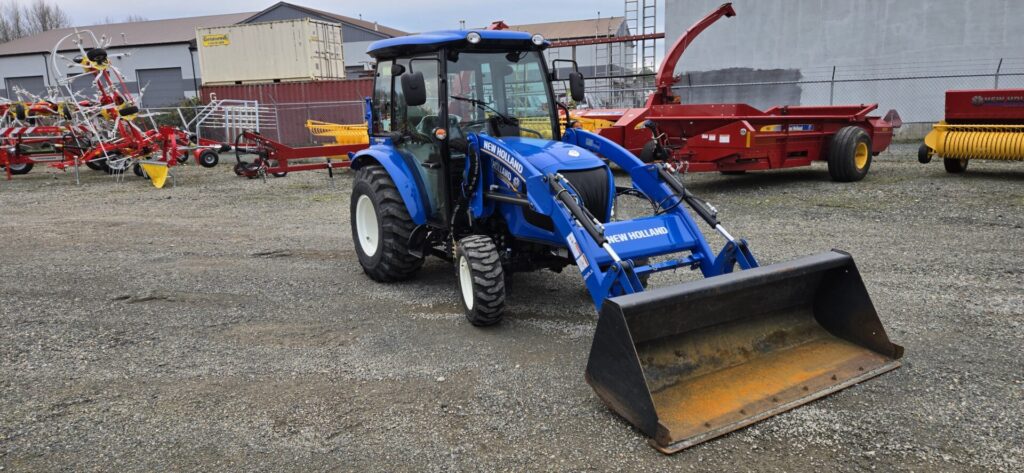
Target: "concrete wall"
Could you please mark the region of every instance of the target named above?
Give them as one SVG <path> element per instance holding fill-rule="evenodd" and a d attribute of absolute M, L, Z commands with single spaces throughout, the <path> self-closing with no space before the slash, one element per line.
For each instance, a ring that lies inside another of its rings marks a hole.
<path fill-rule="evenodd" d="M 832 66 L 836 66 L 838 80 L 932 75 L 993 74 L 1000 58 L 1022 58 L 1024 2 L 1013 0 L 733 0 L 737 16 L 720 20 L 701 34 L 684 55 L 675 73 L 698 72 L 690 79 L 718 83 L 790 81 L 795 77 L 802 81 L 831 80 Z M 929 121 L 941 118 L 943 91 L 952 88 L 992 88 L 993 78 L 959 78 L 955 79 L 842 83 L 833 92 L 828 84 L 809 84 L 692 91 L 697 100 L 715 101 L 726 98 L 763 107 L 785 103 L 827 104 L 832 94 L 836 103 L 880 103 L 882 109 L 896 108 L 910 121 Z M 691 24 L 719 6 L 723 0 L 666 0 L 666 44 L 671 45 Z M 1015 81 L 1002 81 L 1004 88 Z"/>

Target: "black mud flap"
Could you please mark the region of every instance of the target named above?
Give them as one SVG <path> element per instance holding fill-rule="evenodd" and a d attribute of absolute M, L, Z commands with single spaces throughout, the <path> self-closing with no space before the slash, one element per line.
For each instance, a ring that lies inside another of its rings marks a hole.
<path fill-rule="evenodd" d="M 764 419 L 897 368 L 904 349 L 889 341 L 851 256 L 836 250 L 791 261 L 606 300 L 603 304 L 587 366 L 586 379 L 601 399 L 613 410 L 651 438 L 651 445 L 664 453 L 673 453 Z"/>

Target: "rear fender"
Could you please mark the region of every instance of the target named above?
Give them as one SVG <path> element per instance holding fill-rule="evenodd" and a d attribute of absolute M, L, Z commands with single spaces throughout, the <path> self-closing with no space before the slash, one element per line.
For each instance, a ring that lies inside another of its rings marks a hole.
<path fill-rule="evenodd" d="M 356 170 L 368 164 L 378 164 L 384 167 L 393 180 L 414 223 L 418 225 L 426 224 L 427 218 L 427 200 L 423 193 L 423 186 L 417 173 L 413 171 L 399 153 L 392 148 L 375 145 L 359 152 L 352 158 L 351 169 Z"/>

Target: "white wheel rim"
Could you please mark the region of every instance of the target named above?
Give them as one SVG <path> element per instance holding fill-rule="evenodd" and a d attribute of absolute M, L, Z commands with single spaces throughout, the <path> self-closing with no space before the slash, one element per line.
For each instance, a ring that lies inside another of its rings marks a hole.
<path fill-rule="evenodd" d="M 11 164 L 10 167 L 12 171 L 20 171 L 26 168 L 28 164 L 24 163 L 21 163 L 17 164 Z"/>
<path fill-rule="evenodd" d="M 377 216 L 372 200 L 366 195 L 361 195 L 357 202 L 355 219 L 356 223 L 357 236 L 360 245 L 364 253 L 368 256 L 374 256 L 378 250 L 379 238 L 379 232 Z"/>
<path fill-rule="evenodd" d="M 459 279 L 462 296 L 467 308 L 471 310 L 473 309 L 473 291 L 472 276 L 469 264 L 466 258 L 463 255 L 459 260 Z"/>

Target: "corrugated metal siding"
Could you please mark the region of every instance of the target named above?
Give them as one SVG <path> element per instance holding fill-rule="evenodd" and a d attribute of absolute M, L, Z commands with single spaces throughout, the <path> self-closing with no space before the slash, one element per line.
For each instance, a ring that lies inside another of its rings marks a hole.
<path fill-rule="evenodd" d="M 351 80 L 208 86 L 203 86 L 201 98 L 205 102 L 209 102 L 213 93 L 217 99 L 256 100 L 262 105 L 273 107 L 277 113 L 277 134 L 280 141 L 288 144 L 297 145 L 314 143 L 314 139 L 305 127 L 306 120 L 311 119 L 343 124 L 352 124 L 363 123 L 363 100 L 372 94 L 373 79 L 356 79 Z"/>

